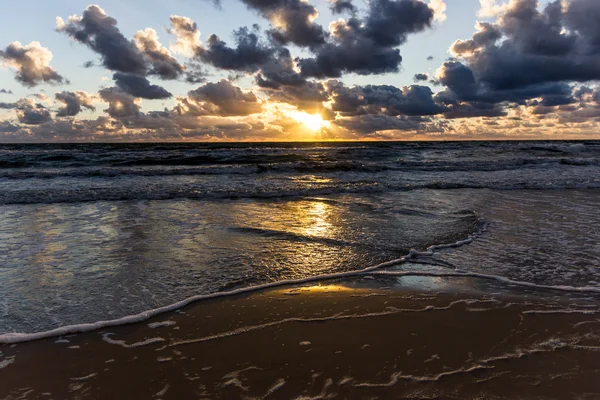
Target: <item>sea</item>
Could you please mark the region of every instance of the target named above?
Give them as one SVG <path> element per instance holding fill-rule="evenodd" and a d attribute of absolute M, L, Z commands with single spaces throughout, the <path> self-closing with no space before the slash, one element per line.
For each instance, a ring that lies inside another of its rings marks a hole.
<path fill-rule="evenodd" d="M 383 274 L 401 284 L 419 286 L 421 276 L 462 277 L 495 282 L 494 290 L 516 291 L 537 288 L 573 295 L 596 296 L 600 293 L 600 141 L 405 142 L 97 144 L 0 144 L 0 343 L 15 342 L 142 319 L 205 297 L 224 296 L 263 287 L 341 277 Z"/>

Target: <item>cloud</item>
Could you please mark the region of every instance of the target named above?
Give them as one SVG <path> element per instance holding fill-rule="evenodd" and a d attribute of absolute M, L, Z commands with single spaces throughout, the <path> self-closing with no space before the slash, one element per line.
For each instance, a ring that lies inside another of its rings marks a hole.
<path fill-rule="evenodd" d="M 103 64 L 108 70 L 145 75 L 149 70 L 144 56 L 133 42 L 124 37 L 117 26 L 117 21 L 106 14 L 104 10 L 96 5 L 91 5 L 86 8 L 81 16 L 76 15 L 69 17 L 66 23 L 60 16 L 56 20 L 57 32 L 64 32 L 74 40 L 86 45 L 101 56 Z"/>
<path fill-rule="evenodd" d="M 0 89 L 0 94 L 7 94 L 11 95 L 13 94 L 12 90 Z"/>
<path fill-rule="evenodd" d="M 422 81 L 426 81 L 429 80 L 429 75 L 426 73 L 418 73 L 414 75 L 413 80 L 416 82 Z"/>
<path fill-rule="evenodd" d="M 93 99 L 89 94 L 83 91 L 77 91 L 73 92 L 65 91 L 55 93 L 55 99 L 64 105 L 64 106 L 59 109 L 56 115 L 58 117 L 76 116 L 78 114 L 82 111 L 82 107 L 86 108 L 90 110 L 96 110 L 92 103 Z"/>
<path fill-rule="evenodd" d="M 295 62 L 289 50 L 285 48 L 280 48 L 277 52 L 276 56 L 270 58 L 266 63 L 262 65 L 260 73 L 256 77 L 256 83 L 261 87 L 266 88 L 277 89 L 283 86 L 300 86 L 306 84 L 306 79 L 302 77 L 298 70 Z"/>
<path fill-rule="evenodd" d="M 429 2 L 429 6 L 434 12 L 434 20 L 438 21 L 439 22 L 444 22 L 447 18 L 446 14 L 445 14 L 447 7 L 445 0 L 430 0 Z"/>
<path fill-rule="evenodd" d="M 164 99 L 172 97 L 172 94 L 162 87 L 157 85 L 153 85 L 144 77 L 139 75 L 116 72 L 113 76 L 116 85 L 120 90 L 133 96 L 148 99 Z"/>
<path fill-rule="evenodd" d="M 176 107 L 176 111 L 179 115 L 188 114 L 201 116 L 202 115 L 235 116 L 245 116 L 262 112 L 263 108 L 257 97 L 251 92 L 243 92 L 239 87 L 235 86 L 229 81 L 224 79 L 216 83 L 208 83 L 196 89 L 189 92 L 187 98 L 178 99 L 180 104 Z"/>
<path fill-rule="evenodd" d="M 283 86 L 276 90 L 264 90 L 270 95 L 269 100 L 273 102 L 279 102 L 291 104 L 301 110 L 311 113 L 322 112 L 324 108 L 323 103 L 329 101 L 329 95 L 325 86 L 319 82 L 312 82 L 308 81 L 300 85 L 292 86 Z"/>
<path fill-rule="evenodd" d="M 256 11 L 265 18 L 269 19 L 273 28 L 269 32 L 273 40 L 281 44 L 294 44 L 301 47 L 315 48 L 325 43 L 327 34 L 322 27 L 314 22 L 318 15 L 317 9 L 307 1 L 299 0 L 242 0 L 249 8 Z"/>
<path fill-rule="evenodd" d="M 52 117 L 49 111 L 43 105 L 36 103 L 31 99 L 27 98 L 23 98 L 16 102 L 15 105 L 17 116 L 20 123 L 28 125 L 37 125 L 45 123 L 51 121 Z"/>
<path fill-rule="evenodd" d="M 483 18 L 495 17 L 504 12 L 507 6 L 505 3 L 498 3 L 498 0 L 480 0 L 480 9 L 478 12 L 478 17 Z"/>
<path fill-rule="evenodd" d="M 140 115 L 140 107 L 137 99 L 133 96 L 114 87 L 102 89 L 98 92 L 103 101 L 109 102 L 109 107 L 106 111 L 112 118 L 122 118 Z"/>
<path fill-rule="evenodd" d="M 167 31 L 177 37 L 177 42 L 171 48 L 174 52 L 183 54 L 189 57 L 193 57 L 202 44 L 200 40 L 200 32 L 198 26 L 194 21 L 187 17 L 175 15 L 170 16 L 171 26 Z"/>
<path fill-rule="evenodd" d="M 398 72 L 402 58 L 397 47 L 406 42 L 408 34 L 419 32 L 431 26 L 435 12 L 426 3 L 416 0 L 374 0 L 369 3 L 369 8 L 364 19 L 352 17 L 347 20 L 340 19 L 331 23 L 329 27 L 332 39 L 317 49 L 313 58 L 305 58 L 298 61 L 303 75 L 307 77 L 325 78 L 330 77 L 341 77 L 343 73 L 350 72 L 362 75 L 377 74 L 392 72 Z"/>
<path fill-rule="evenodd" d="M 413 85 L 400 88 L 389 85 L 371 85 L 347 87 L 341 82 L 333 80 L 327 83 L 328 90 L 332 101 L 331 107 L 333 111 L 339 112 L 342 116 L 370 115 L 405 116 L 423 116 L 438 115 L 445 111 L 444 107 L 435 102 L 431 89 L 426 86 Z"/>
<path fill-rule="evenodd" d="M 148 74 L 157 75 L 163 79 L 176 79 L 183 73 L 184 68 L 171 54 L 169 50 L 162 46 L 158 39 L 158 36 L 155 30 L 151 28 L 146 28 L 145 30 L 137 32 L 134 37 L 134 41 L 139 51 L 146 56 L 152 67 Z"/>
<path fill-rule="evenodd" d="M 234 31 L 235 48 L 230 47 L 216 35 L 211 35 L 208 39 L 206 47 L 198 47 L 197 54 L 202 61 L 220 69 L 250 72 L 255 72 L 264 64 L 269 61 L 274 52 L 273 48 L 261 42 L 256 31 L 250 31 L 248 28 L 244 27 Z"/>
<path fill-rule="evenodd" d="M 330 9 L 333 14 L 340 14 L 344 12 L 348 12 L 354 15 L 357 11 L 357 9 L 354 5 L 351 0 L 334 0 L 332 1 L 331 2 Z"/>
<path fill-rule="evenodd" d="M 437 72 L 437 78 L 447 88 L 436 95 L 436 100 L 448 106 L 452 110 L 446 115 L 450 118 L 458 116 L 502 116 L 501 109 L 494 104 L 513 103 L 534 108 L 539 115 L 546 114 L 555 107 L 573 105 L 572 87 L 575 82 L 591 82 L 600 80 L 600 31 L 596 22 L 600 17 L 600 3 L 593 0 L 554 1 L 541 8 L 537 0 L 511 0 L 508 4 L 500 5 L 493 2 L 486 2 L 497 14 L 497 22 L 477 22 L 477 30 L 469 40 L 456 40 L 450 50 L 455 59 L 446 61 Z"/>
<path fill-rule="evenodd" d="M 359 135 L 359 137 L 372 136 L 372 134 L 388 131 L 410 131 L 419 132 L 434 131 L 439 132 L 442 130 L 434 125 L 430 119 L 424 119 L 420 117 L 393 116 L 383 115 L 375 115 L 367 114 L 339 120 L 335 120 L 335 124 Z"/>
<path fill-rule="evenodd" d="M 470 40 L 455 42 L 451 50 L 458 59 L 467 64 L 478 81 L 494 90 L 507 90 L 532 85 L 567 81 L 584 82 L 600 79 L 600 31 L 596 22 L 600 17 L 600 6 L 596 0 L 572 0 L 564 5 L 557 1 L 550 3 L 540 11 L 536 0 L 511 0 L 495 24 L 478 24 L 478 30 Z"/>
<path fill-rule="evenodd" d="M 0 50 L 0 62 L 16 71 L 16 80 L 29 87 L 35 86 L 41 83 L 52 83 L 56 84 L 65 82 L 65 78 L 58 74 L 50 65 L 53 56 L 50 50 L 41 46 L 40 42 L 34 41 L 24 47 L 20 42 L 16 41 L 8 45 L 4 50 Z"/>

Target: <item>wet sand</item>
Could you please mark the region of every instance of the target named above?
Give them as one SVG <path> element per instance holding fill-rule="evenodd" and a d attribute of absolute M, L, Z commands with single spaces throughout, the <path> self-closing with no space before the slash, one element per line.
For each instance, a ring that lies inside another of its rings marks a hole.
<path fill-rule="evenodd" d="M 395 287 L 379 277 L 377 281 L 367 280 L 324 282 L 319 285 L 288 287 L 199 302 L 172 313 L 161 315 L 145 322 L 82 334 L 0 347 L 0 399 L 134 399 L 252 399 L 321 399 L 332 398 L 353 399 L 398 398 L 423 399 L 600 399 L 600 302 L 596 299 L 575 302 L 550 292 L 515 296 L 493 292 L 412 290 Z"/>

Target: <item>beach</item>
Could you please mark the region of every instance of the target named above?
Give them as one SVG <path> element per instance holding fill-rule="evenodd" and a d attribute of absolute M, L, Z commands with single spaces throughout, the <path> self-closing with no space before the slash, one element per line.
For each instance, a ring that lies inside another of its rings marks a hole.
<path fill-rule="evenodd" d="M 13 145 L 0 147 L 0 158 L 6 162 L 0 177 L 0 399 L 260 398 L 277 399 L 372 398 L 469 399 L 599 399 L 600 229 L 599 199 L 600 143 L 557 142 L 202 144 Z"/>
<path fill-rule="evenodd" d="M 425 291 L 399 285 L 393 280 L 379 277 L 327 281 L 314 284 L 277 288 L 197 302 L 181 309 L 136 324 L 0 347 L 0 399 L 131 398 L 198 399 L 267 398 L 271 399 L 380 398 L 449 399 L 593 399 L 600 397 L 599 324 L 597 299 L 586 297 L 574 299 L 555 292 L 532 291 L 508 294 L 490 288 L 457 292 L 451 279 L 429 278 L 432 290 Z M 473 282 L 463 280 L 460 284 L 463 288 Z"/>

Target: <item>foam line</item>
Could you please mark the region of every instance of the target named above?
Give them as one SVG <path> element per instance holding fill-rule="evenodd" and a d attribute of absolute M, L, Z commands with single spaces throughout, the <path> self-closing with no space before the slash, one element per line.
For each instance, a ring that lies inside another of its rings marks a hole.
<path fill-rule="evenodd" d="M 232 296 L 285 286 L 299 285 L 308 283 L 368 275 L 381 276 L 423 276 L 446 277 L 469 277 L 496 280 L 504 283 L 536 288 L 577 292 L 585 292 L 600 293 L 600 287 L 580 287 L 539 285 L 527 282 L 514 281 L 504 277 L 499 276 L 457 271 L 449 272 L 415 271 L 379 271 L 383 269 L 401 264 L 412 258 L 431 255 L 437 250 L 459 247 L 471 243 L 485 231 L 487 225 L 483 225 L 478 232 L 471 235 L 466 239 L 454 243 L 434 245 L 430 246 L 423 252 L 413 250 L 403 257 L 366 268 L 361 270 L 328 274 L 298 279 L 285 280 L 222 292 L 193 296 L 172 304 L 116 319 L 65 326 L 46 331 L 33 333 L 5 333 L 0 335 L 0 344 L 11 344 L 44 339 L 78 333 L 83 333 L 111 327 L 142 322 L 160 314 L 174 311 L 196 302 L 206 300 Z"/>
<path fill-rule="evenodd" d="M 367 273 L 363 273 L 363 275 L 382 276 L 394 276 L 398 277 L 409 276 L 449 277 L 467 277 L 498 281 L 510 285 L 514 285 L 528 287 L 538 289 L 543 289 L 570 292 L 591 293 L 600 293 L 600 287 L 596 286 L 587 286 L 581 287 L 557 285 L 545 285 L 522 281 L 518 281 L 502 276 L 456 270 L 447 272 L 443 271 L 371 271 Z"/>
<path fill-rule="evenodd" d="M 136 323 L 147 320 L 157 315 L 177 310 L 195 302 L 205 300 L 233 296 L 268 289 L 287 286 L 363 275 L 372 271 L 397 265 L 405 262 L 409 258 L 407 256 L 394 260 L 366 268 L 362 270 L 328 274 L 299 279 L 286 280 L 248 287 L 225 292 L 220 292 L 203 295 L 196 295 L 172 304 L 121 318 L 110 320 L 66 326 L 47 331 L 34 333 L 7 333 L 0 335 L 0 344 L 11 344 L 37 340 L 77 333 L 83 333 L 110 327 Z"/>

